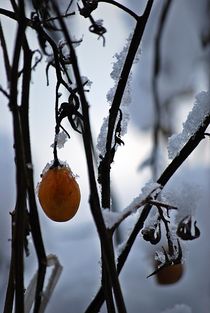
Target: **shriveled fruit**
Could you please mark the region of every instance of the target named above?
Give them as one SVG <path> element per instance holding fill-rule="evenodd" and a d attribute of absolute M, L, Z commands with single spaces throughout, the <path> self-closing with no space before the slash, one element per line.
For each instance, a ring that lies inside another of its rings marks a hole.
<path fill-rule="evenodd" d="M 74 177 L 70 169 L 65 166 L 56 167 L 50 168 L 43 174 L 41 182 L 39 183 L 38 192 L 38 197 L 42 208 L 45 213 L 48 217 L 54 221 L 60 222 L 64 222 L 70 220 L 76 213 L 78 209 L 80 202 L 80 191 L 79 186 Z"/>

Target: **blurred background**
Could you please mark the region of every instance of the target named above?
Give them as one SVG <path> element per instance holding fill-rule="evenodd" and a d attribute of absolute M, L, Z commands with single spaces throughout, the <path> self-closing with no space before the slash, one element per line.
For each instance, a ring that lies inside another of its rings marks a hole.
<path fill-rule="evenodd" d="M 123 138 L 125 145 L 118 148 L 112 170 L 112 187 L 116 209 L 120 211 L 130 203 L 140 192 L 145 183 L 154 178 L 154 172 L 158 177 L 170 161 L 167 154 L 167 141 L 169 136 L 182 130 L 182 124 L 192 108 L 197 92 L 209 90 L 210 68 L 210 0 L 173 0 L 168 13 L 161 40 L 161 65 L 157 80 L 160 109 L 159 134 L 154 156 L 154 130 L 157 114 L 152 90 L 153 68 L 155 57 L 155 43 L 160 15 L 165 1 L 156 0 L 148 21 L 140 48 L 139 61 L 132 67 L 131 100 L 128 108 L 130 116 L 127 133 Z M 182 278 L 174 284 L 159 284 L 156 277 L 146 278 L 154 269 L 154 254 L 159 248 L 143 241 L 140 233 L 120 277 L 128 312 L 160 313 L 191 312 L 208 313 L 210 304 L 210 275 L 208 271 L 210 256 L 210 248 L 208 242 L 210 223 L 209 205 L 210 201 L 210 145 L 208 137 L 198 147 L 167 184 L 166 189 L 178 207 L 190 206 L 201 231 L 201 237 L 194 241 L 183 243 L 185 260 Z M 100 250 L 99 241 L 89 208 L 89 190 L 85 157 L 81 137 L 70 129 L 69 124 L 64 122 L 64 126 L 70 133 L 71 138 L 59 152 L 59 158 L 69 164 L 73 172 L 77 174 L 82 196 L 80 208 L 75 218 L 68 222 L 59 224 L 48 220 L 39 205 L 39 213 L 42 231 L 47 254 L 56 254 L 63 267 L 63 271 L 45 313 L 66 312 L 83 313 L 100 285 Z M 90 91 L 86 93 L 90 107 L 90 115 L 95 146 L 104 117 L 108 115 L 109 105 L 106 96 L 115 83 L 110 76 L 115 59 L 114 55 L 122 50 L 135 26 L 135 21 L 121 10 L 105 3 L 100 3 L 93 15 L 95 19 L 103 19 L 103 24 L 107 31 L 105 35 L 105 47 L 102 39 L 88 31 L 89 22 L 78 14 L 68 19 L 69 31 L 78 39 L 83 39 L 81 45 L 76 48 L 81 73 L 92 81 Z M 45 57 L 33 72 L 30 99 L 30 120 L 34 175 L 36 184 L 40 181 L 40 175 L 45 165 L 53 159 L 52 145 L 54 138 L 55 119 L 54 114 L 55 92 L 55 74 L 53 68 L 49 70 L 49 86 L 47 86 L 45 72 L 46 60 Z M 0 202 L 0 307 L 3 307 L 9 265 L 11 237 L 10 214 L 15 204 L 15 169 L 13 149 L 12 121 L 6 98 L 0 93 L 0 171 L 1 175 Z M 9 53 L 12 58 L 16 31 L 16 23 L 1 16 L 2 25 L 6 35 Z M 29 247 L 31 255 L 25 259 L 26 277 L 26 286 L 36 270 L 37 263 L 31 240 Z M 134 214 L 122 224 L 117 243 L 122 243 L 127 237 L 139 214 Z M 138 14 L 143 13 L 146 0 L 119 1 Z M 31 44 L 31 49 L 36 49 L 38 44 L 35 32 L 29 29 L 27 34 Z M 0 65 L 2 87 L 7 88 L 3 60 Z M 1 0 L 1 7 L 11 9 L 7 0 Z M 64 0 L 58 3 L 65 10 L 67 4 Z M 30 17 L 30 3 L 28 3 L 28 14 Z M 4 58 L 0 50 L 0 60 Z M 63 93 L 62 98 L 68 97 Z"/>

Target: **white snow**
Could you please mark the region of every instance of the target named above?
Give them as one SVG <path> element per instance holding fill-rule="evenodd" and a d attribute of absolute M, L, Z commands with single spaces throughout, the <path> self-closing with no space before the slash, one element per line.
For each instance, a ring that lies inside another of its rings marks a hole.
<path fill-rule="evenodd" d="M 43 170 L 41 175 L 43 176 L 52 166 L 54 162 L 54 160 L 52 160 L 46 164 Z M 66 161 L 63 161 L 59 160 L 59 162 L 61 166 L 67 168 L 72 174 L 71 169 L 69 165 Z"/>
<path fill-rule="evenodd" d="M 61 131 L 59 133 L 55 135 L 55 140 L 53 144 L 51 144 L 51 147 L 54 148 L 55 141 L 57 144 L 57 148 L 61 149 L 62 147 L 63 149 L 64 145 L 68 139 L 69 138 L 67 134 L 65 133 L 67 132 Z"/>
<path fill-rule="evenodd" d="M 179 183 L 179 188 L 174 187 L 176 188 L 171 187 L 168 191 L 168 189 L 162 191 L 161 196 L 164 200 L 165 201 L 178 208 L 175 212 L 174 210 L 175 216 L 175 223 L 178 224 L 181 220 L 187 216 L 195 216 L 195 212 L 198 204 L 200 200 L 200 194 L 202 193 L 201 188 L 197 185 L 193 183 L 190 183 L 185 180 L 184 180 Z"/>
<path fill-rule="evenodd" d="M 108 127 L 108 117 L 107 117 L 103 119 L 103 122 L 101 127 L 100 132 L 97 139 L 97 144 L 96 146 L 98 151 L 100 155 L 104 156 L 106 151 L 106 138 Z"/>
<path fill-rule="evenodd" d="M 202 124 L 204 120 L 210 113 L 210 92 L 201 91 L 196 97 L 196 100 L 193 107 L 192 111 L 188 114 L 187 120 L 183 123 L 183 129 L 181 133 L 174 135 L 171 136 L 168 141 L 168 155 L 170 159 L 172 159 L 176 157 L 187 142 L 196 132 Z"/>
<path fill-rule="evenodd" d="M 111 229 L 113 225 L 114 225 L 118 222 L 120 217 L 121 217 L 121 214 L 118 212 L 114 212 L 109 209 L 103 209 L 103 211 L 102 212 L 105 224 L 108 229 Z"/>
<path fill-rule="evenodd" d="M 154 182 L 148 182 L 142 189 L 140 195 L 133 199 L 133 201 L 123 210 L 122 214 L 124 214 L 130 212 L 135 213 L 138 208 L 150 197 L 154 197 L 161 189 L 161 187 L 158 183 Z"/>
<path fill-rule="evenodd" d="M 158 193 L 160 192 L 161 188 L 161 187 L 158 183 L 154 182 L 148 182 L 142 189 L 140 194 L 136 197 L 133 200 L 127 207 L 120 212 L 114 212 L 105 210 L 105 212 L 103 213 L 105 221 L 106 226 L 110 229 L 130 215 L 136 212 L 141 206 L 145 204 L 149 197 L 153 197 Z"/>
<path fill-rule="evenodd" d="M 160 252 L 159 250 L 155 252 L 155 260 L 161 263 L 162 264 L 164 264 L 165 260 L 165 255 L 162 250 Z"/>

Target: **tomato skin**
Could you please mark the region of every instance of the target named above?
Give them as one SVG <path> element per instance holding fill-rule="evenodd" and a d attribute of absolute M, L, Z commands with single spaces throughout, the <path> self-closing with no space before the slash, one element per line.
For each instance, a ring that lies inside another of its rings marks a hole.
<path fill-rule="evenodd" d="M 156 275 L 156 280 L 158 284 L 163 285 L 174 284 L 178 282 L 182 277 L 184 272 L 184 268 L 183 264 L 180 263 L 180 264 L 171 265 L 171 266 L 161 269 Z"/>
<path fill-rule="evenodd" d="M 38 197 L 42 208 L 46 215 L 52 220 L 58 222 L 64 222 L 70 220 L 76 213 L 79 207 L 80 201 L 80 191 L 79 186 L 74 177 L 70 169 L 64 166 L 58 167 L 51 168 L 44 173 L 38 189 Z"/>

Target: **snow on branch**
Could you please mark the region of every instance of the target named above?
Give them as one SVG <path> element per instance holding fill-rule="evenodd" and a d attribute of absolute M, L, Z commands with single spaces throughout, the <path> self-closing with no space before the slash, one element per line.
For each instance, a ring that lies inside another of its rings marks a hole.
<path fill-rule="evenodd" d="M 210 92 L 206 92 L 202 91 L 196 96 L 196 100 L 193 107 L 192 111 L 188 114 L 187 120 L 183 123 L 183 129 L 181 133 L 172 135 L 169 139 L 168 142 L 168 155 L 170 159 L 176 158 L 175 157 L 179 154 L 183 147 L 187 142 L 197 131 L 203 123 L 205 119 L 209 114 L 210 116 Z"/>
<path fill-rule="evenodd" d="M 114 230 L 122 221 L 130 215 L 134 213 L 142 206 L 148 202 L 149 202 L 149 200 L 154 198 L 161 190 L 161 185 L 155 182 L 148 182 L 142 189 L 140 195 L 133 199 L 133 200 L 123 211 L 119 212 L 113 212 L 108 209 L 104 209 L 103 211 L 103 215 L 105 223 L 107 228 L 110 229 Z"/>
<path fill-rule="evenodd" d="M 127 54 L 130 44 L 132 38 L 132 34 L 130 34 L 126 41 L 126 43 L 121 52 L 114 55 L 115 61 L 114 63 L 113 61 L 112 72 L 109 74 L 114 81 L 114 85 L 108 92 L 106 96 L 108 103 L 112 104 L 114 98 L 118 83 L 121 78 L 121 73 Z M 129 120 L 129 116 L 128 107 L 131 102 L 131 87 L 132 73 L 130 72 L 125 89 L 123 95 L 121 103 L 122 118 L 121 127 L 121 136 L 125 135 L 127 131 L 128 122 Z M 104 156 L 106 149 L 106 141 L 108 126 L 108 117 L 105 117 L 97 140 L 97 148 L 100 155 Z M 133 64 L 137 63 L 139 59 L 140 52 L 138 51 L 134 59 Z M 114 145 L 114 139 L 112 143 Z"/>

